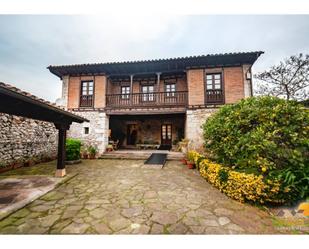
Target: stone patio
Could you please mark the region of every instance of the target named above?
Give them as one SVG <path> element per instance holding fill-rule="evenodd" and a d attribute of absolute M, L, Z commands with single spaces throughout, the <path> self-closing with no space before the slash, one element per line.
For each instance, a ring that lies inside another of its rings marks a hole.
<path fill-rule="evenodd" d="M 25 206 L 25 205 L 38 198 L 55 188 L 56 185 L 62 181 L 62 179 L 58 178 L 43 176 L 29 176 L 27 177 L 14 177 L 2 179 L 0 181 L 0 220 L 4 217 Z"/>
<path fill-rule="evenodd" d="M 248 205 L 241 204 L 228 198 L 210 185 L 200 176 L 196 170 L 190 170 L 177 161 L 169 161 L 163 169 L 149 168 L 145 167 L 142 160 L 106 160 L 88 160 L 79 165 L 72 165 L 67 168 L 68 176 L 76 175 L 52 191 L 36 200 L 27 206 L 12 214 L 0 222 L 0 234 L 7 234 L 243 234 L 278 233 L 283 232 L 274 227 L 272 219 L 267 213 L 255 207 Z M 55 162 L 25 169 L 20 169 L 19 173 L 24 175 L 44 172 L 51 175 L 55 172 Z"/>

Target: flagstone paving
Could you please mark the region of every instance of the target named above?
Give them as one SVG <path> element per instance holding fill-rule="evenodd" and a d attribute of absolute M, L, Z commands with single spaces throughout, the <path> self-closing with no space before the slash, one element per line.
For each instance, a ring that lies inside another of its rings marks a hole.
<path fill-rule="evenodd" d="M 169 161 L 163 169 L 148 168 L 143 165 L 143 161 L 135 160 L 105 160 L 86 160 L 82 164 L 69 166 L 67 170 L 69 175 L 76 174 L 76 176 L 40 198 L 6 218 L 0 222 L 0 234 L 7 234 L 211 234 L 276 233 L 280 232 L 273 226 L 271 217 L 265 212 L 255 207 L 239 203 L 230 199 L 211 186 L 200 176 L 196 170 L 189 170 L 178 161 Z M 35 166 L 42 173 L 41 167 L 50 167 L 48 174 L 53 174 L 54 167 L 43 165 Z M 32 168 L 28 170 L 33 175 L 36 171 Z M 22 173 L 27 175 L 27 170 L 23 169 Z"/>

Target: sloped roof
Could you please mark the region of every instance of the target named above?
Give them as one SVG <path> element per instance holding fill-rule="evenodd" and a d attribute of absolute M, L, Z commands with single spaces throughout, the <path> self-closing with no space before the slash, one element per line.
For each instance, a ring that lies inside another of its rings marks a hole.
<path fill-rule="evenodd" d="M 0 112 L 15 115 L 56 123 L 69 122 L 76 122 L 80 123 L 84 122 L 88 122 L 88 120 L 69 111 L 65 111 L 62 107 L 31 94 L 31 93 L 24 91 L 9 84 L 4 83 L 0 81 Z"/>
<path fill-rule="evenodd" d="M 194 68 L 229 66 L 236 66 L 244 64 L 253 64 L 260 55 L 264 53 L 263 51 L 257 51 L 255 52 L 225 53 L 226 54 L 213 54 L 194 56 L 173 58 L 150 60 L 133 61 L 115 62 L 87 64 L 63 65 L 50 65 L 48 68 L 50 72 L 61 78 L 66 75 L 93 74 L 122 75 L 135 74 L 147 74 L 159 72 L 163 73 L 166 72 L 182 72 L 187 69 Z"/>

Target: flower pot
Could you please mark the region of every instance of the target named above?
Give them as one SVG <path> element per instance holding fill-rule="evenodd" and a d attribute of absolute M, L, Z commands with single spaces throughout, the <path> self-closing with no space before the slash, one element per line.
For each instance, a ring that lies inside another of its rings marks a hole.
<path fill-rule="evenodd" d="M 108 151 L 106 152 L 109 152 L 114 151 L 112 150 L 114 149 L 110 148 L 105 149 Z"/>
<path fill-rule="evenodd" d="M 13 165 L 11 165 L 4 167 L 0 167 L 0 173 L 2 173 L 13 169 Z"/>
<path fill-rule="evenodd" d="M 20 168 L 24 166 L 23 162 L 17 162 L 15 163 L 14 163 L 12 168 L 15 169 Z"/>
<path fill-rule="evenodd" d="M 83 159 L 88 159 L 88 154 L 83 154 Z"/>
<path fill-rule="evenodd" d="M 185 165 L 187 164 L 187 160 L 184 158 L 180 160 L 182 161 L 181 162 Z"/>
<path fill-rule="evenodd" d="M 90 154 L 89 157 L 89 159 L 95 159 L 95 154 Z"/>
<path fill-rule="evenodd" d="M 195 164 L 191 162 L 187 162 L 187 167 L 190 169 L 194 169 L 195 168 Z"/>

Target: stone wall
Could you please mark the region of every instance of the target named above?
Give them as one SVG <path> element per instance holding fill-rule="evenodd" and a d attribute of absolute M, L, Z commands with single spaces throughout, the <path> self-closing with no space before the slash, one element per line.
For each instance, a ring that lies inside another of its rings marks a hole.
<path fill-rule="evenodd" d="M 215 112 L 219 109 L 213 108 L 203 108 L 205 109 L 187 110 L 186 124 L 185 131 L 185 137 L 190 140 L 190 147 L 194 149 L 198 149 L 199 147 L 203 146 L 204 141 L 203 140 L 203 131 L 201 127 L 204 122 Z"/>
<path fill-rule="evenodd" d="M 92 145 L 97 147 L 100 154 L 104 152 L 107 144 L 108 144 L 109 117 L 103 112 L 95 111 L 86 111 L 82 112 L 75 112 L 75 114 L 84 117 L 91 122 L 85 122 L 81 124 L 77 123 L 72 123 L 68 132 L 67 137 L 80 139 L 86 146 Z M 89 128 L 89 134 L 85 134 L 85 128 Z"/>
<path fill-rule="evenodd" d="M 50 159 L 55 159 L 57 155 L 57 141 L 58 133 L 54 125 L 54 124 L 16 116 L 0 113 L 0 166 L 4 166 L 11 165 L 18 162 L 36 161 L 36 162 L 43 161 Z"/>

